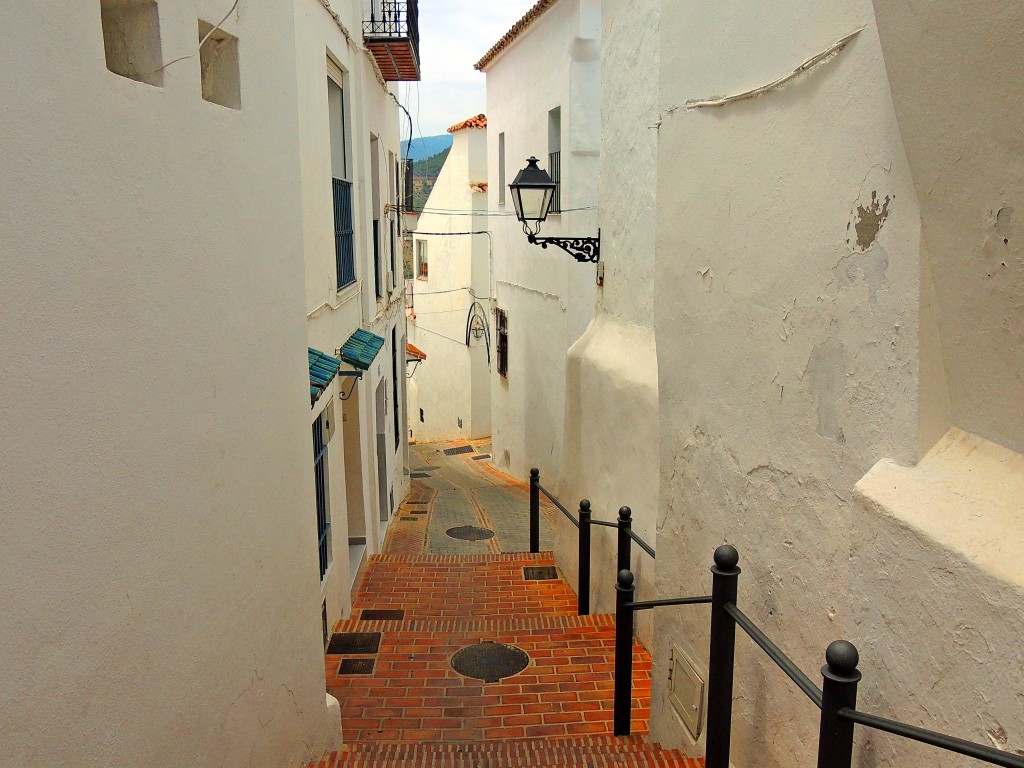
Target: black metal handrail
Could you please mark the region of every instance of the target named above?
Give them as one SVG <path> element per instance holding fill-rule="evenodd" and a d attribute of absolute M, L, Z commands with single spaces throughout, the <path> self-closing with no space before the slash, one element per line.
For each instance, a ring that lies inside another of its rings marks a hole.
<path fill-rule="evenodd" d="M 854 709 L 844 708 L 839 710 L 838 715 L 841 719 L 847 719 L 855 723 L 924 743 L 1007 768 L 1019 768 L 1024 765 L 1024 758 L 991 747 L 904 723 Z"/>
<path fill-rule="evenodd" d="M 540 491 L 579 529 L 580 521 L 569 512 L 554 495 L 551 494 L 548 490 L 538 483 L 537 486 Z"/>
<path fill-rule="evenodd" d="M 844 640 L 835 641 L 828 646 L 825 655 L 826 665 L 822 667 L 823 686 L 819 688 L 757 625 L 737 607 L 739 553 L 730 545 L 721 545 L 714 554 L 712 595 L 634 602 L 634 575 L 627 569 L 619 572 L 616 584 L 616 628 L 613 733 L 617 736 L 630 734 L 632 651 L 635 611 L 670 605 L 711 604 L 711 626 L 709 652 L 708 699 L 705 768 L 729 768 L 736 626 L 740 627 L 811 700 L 820 710 L 817 768 L 851 768 L 855 724 L 859 724 L 1007 768 L 1024 768 L 1024 758 L 991 747 L 861 711 L 856 709 L 857 687 L 862 677 L 858 669 L 859 653 L 854 645 Z"/>
<path fill-rule="evenodd" d="M 619 509 L 617 522 L 593 520 L 590 500 L 582 499 L 579 504 L 579 517 L 575 516 L 549 491 L 541 485 L 539 468 L 532 468 L 530 472 L 530 553 L 539 553 L 540 505 L 540 493 L 544 494 L 578 529 L 578 555 L 579 573 L 577 589 L 579 615 L 587 615 L 590 611 L 591 555 L 591 529 L 594 525 L 618 529 L 617 548 L 617 570 L 629 569 L 631 565 L 631 541 L 635 543 L 652 558 L 656 558 L 656 551 L 632 529 L 632 513 L 630 507 L 624 506 Z"/>
<path fill-rule="evenodd" d="M 733 619 L 747 634 L 769 657 L 820 709 L 822 705 L 822 690 L 814 684 L 812 680 L 780 649 L 733 603 L 725 605 L 725 610 Z"/>

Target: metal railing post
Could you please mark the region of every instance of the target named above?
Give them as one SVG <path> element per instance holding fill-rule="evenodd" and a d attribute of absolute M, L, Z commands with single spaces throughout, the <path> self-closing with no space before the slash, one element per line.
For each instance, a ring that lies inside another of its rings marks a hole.
<path fill-rule="evenodd" d="M 706 738 L 706 768 L 729 768 L 735 644 L 735 621 L 725 610 L 726 604 L 735 604 L 738 592 L 738 577 L 741 571 L 737 566 L 739 559 L 738 551 L 732 545 L 721 545 L 714 552 L 714 565 L 711 569 L 713 576 L 710 637 L 708 694 L 708 712 Z"/>
<path fill-rule="evenodd" d="M 617 570 L 620 572 L 624 570 L 629 571 L 631 568 L 631 510 L 628 506 L 624 506 L 619 509 L 618 516 L 618 543 Z"/>
<path fill-rule="evenodd" d="M 614 669 L 613 736 L 630 736 L 633 627 L 633 612 L 629 607 L 635 591 L 633 574 L 627 568 L 619 571 L 616 587 L 615 650 Z"/>
<path fill-rule="evenodd" d="M 530 553 L 539 553 L 539 537 L 540 517 L 539 510 L 540 506 L 539 469 L 535 467 L 530 470 Z"/>
<path fill-rule="evenodd" d="M 850 768 L 852 759 L 854 731 L 855 725 L 854 721 L 838 717 L 843 708 L 855 709 L 858 684 L 862 676 L 858 670 L 859 654 L 854 644 L 844 640 L 837 640 L 828 645 L 825 656 L 827 664 L 821 670 L 824 680 L 822 688 L 822 700 L 817 767 L 822 768 Z"/>
<path fill-rule="evenodd" d="M 578 615 L 588 615 L 590 611 L 591 554 L 591 502 L 584 498 L 579 505 L 578 565 Z"/>

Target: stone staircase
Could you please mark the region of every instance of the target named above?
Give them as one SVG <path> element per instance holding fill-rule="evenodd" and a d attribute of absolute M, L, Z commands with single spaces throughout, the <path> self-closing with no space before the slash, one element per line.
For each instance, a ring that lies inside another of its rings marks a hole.
<path fill-rule="evenodd" d="M 550 768 L 599 768 L 619 766 L 637 768 L 699 768 L 703 763 L 676 751 L 662 750 L 635 737 L 588 737 L 582 738 L 489 741 L 472 743 L 381 744 L 377 745 L 356 744 L 334 755 L 332 766 L 347 766 L 351 768 L 497 768 L 524 768 L 531 766 Z"/>
<path fill-rule="evenodd" d="M 647 742 L 652 666 L 650 657 L 639 643 L 633 644 L 632 737 L 611 736 L 614 675 L 614 618 L 609 615 L 577 616 L 576 596 L 558 572 L 552 553 L 502 553 L 502 549 L 522 549 L 516 536 L 527 501 L 525 488 L 465 457 L 448 459 L 438 450 L 427 450 L 422 479 L 414 479 L 413 488 L 390 527 L 383 554 L 371 558 L 353 603 L 352 617 L 337 623 L 325 661 L 326 690 L 340 702 L 344 747 L 309 768 L 601 768 L 605 766 L 696 768 L 704 763 L 677 751 L 664 750 Z M 473 551 L 443 539 L 453 526 L 470 524 L 493 529 L 495 537 Z M 455 654 L 489 658 L 498 647 L 518 658 L 513 670 L 491 666 L 453 669 Z M 461 489 L 472 489 L 473 518 L 452 506 Z"/>
<path fill-rule="evenodd" d="M 652 660 L 640 644 L 634 645 L 633 737 L 611 737 L 611 707 L 613 680 L 614 624 L 611 615 L 576 616 L 574 595 L 563 579 L 527 580 L 525 569 L 555 565 L 551 553 L 528 553 L 485 555 L 378 555 L 372 559 L 350 619 L 338 623 L 335 632 L 380 635 L 375 652 L 324 655 L 328 691 L 341 702 L 345 747 L 318 763 L 325 768 L 552 768 L 620 766 L 698 768 L 700 760 L 646 743 Z M 518 674 L 490 683 L 457 674 L 450 663 L 456 651 L 483 642 L 513 645 L 529 655 L 529 666 Z M 372 664 L 372 673 L 343 674 L 340 670 L 346 658 Z M 401 618 L 363 619 L 363 610 L 402 610 Z"/>

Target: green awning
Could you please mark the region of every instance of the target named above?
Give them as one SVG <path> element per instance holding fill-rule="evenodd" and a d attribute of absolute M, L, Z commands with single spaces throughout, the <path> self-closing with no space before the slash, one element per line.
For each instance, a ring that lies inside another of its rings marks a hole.
<path fill-rule="evenodd" d="M 358 329 L 350 336 L 341 349 L 341 360 L 363 370 L 368 370 L 376 356 L 385 344 L 385 339 L 363 329 Z"/>
<path fill-rule="evenodd" d="M 319 397 L 338 373 L 342 361 L 313 348 L 308 348 L 311 403 L 315 403 Z"/>

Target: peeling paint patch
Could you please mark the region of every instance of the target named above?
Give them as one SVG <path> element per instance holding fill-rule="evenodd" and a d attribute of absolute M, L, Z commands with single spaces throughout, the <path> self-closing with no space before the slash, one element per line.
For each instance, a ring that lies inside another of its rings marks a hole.
<path fill-rule="evenodd" d="M 846 370 L 845 365 L 845 350 L 843 344 L 831 338 L 813 349 L 804 372 L 804 379 L 811 394 L 816 399 L 818 420 L 817 433 L 824 437 L 845 442 L 845 438 L 838 422 L 838 403 L 845 393 Z"/>
<path fill-rule="evenodd" d="M 710 293 L 711 291 L 714 277 L 710 265 L 702 270 L 698 270 L 698 275 L 700 276 L 705 292 Z"/>
<path fill-rule="evenodd" d="M 867 250 L 875 241 L 889 213 L 890 204 L 896 196 L 885 195 L 884 201 L 880 202 L 877 191 L 871 191 L 871 201 L 866 206 L 857 204 L 854 221 L 847 225 L 848 235 L 852 224 L 856 234 L 856 247 L 863 251 Z M 850 244 L 852 238 L 848 237 L 846 243 Z"/>

